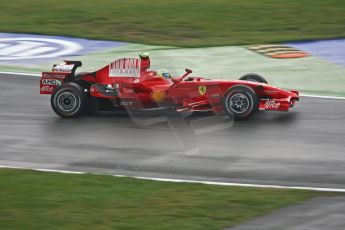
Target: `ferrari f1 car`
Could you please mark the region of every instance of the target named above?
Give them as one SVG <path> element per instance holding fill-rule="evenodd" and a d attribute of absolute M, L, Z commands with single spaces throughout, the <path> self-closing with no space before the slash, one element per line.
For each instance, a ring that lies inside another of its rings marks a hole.
<path fill-rule="evenodd" d="M 248 74 L 243 76 L 238 80 L 217 80 L 200 77 L 189 77 L 193 70 L 187 69 L 184 75 L 180 77 L 173 77 L 166 71 L 156 71 L 150 70 L 150 59 L 148 54 L 143 54 L 136 58 L 121 58 L 96 71 L 76 74 L 76 69 L 83 64 L 79 61 L 64 61 L 60 64 L 54 65 L 51 71 L 42 73 L 42 77 L 40 81 L 40 94 L 51 94 L 51 106 L 56 114 L 65 118 L 74 118 L 89 110 L 96 111 L 119 109 L 124 110 L 136 110 L 157 108 L 172 107 L 178 112 L 187 111 L 212 111 L 216 113 L 224 112 L 234 119 L 246 119 L 253 115 L 257 110 L 282 111 L 288 111 L 299 99 L 299 91 L 291 90 L 285 90 L 269 85 L 263 77 L 257 74 Z"/>

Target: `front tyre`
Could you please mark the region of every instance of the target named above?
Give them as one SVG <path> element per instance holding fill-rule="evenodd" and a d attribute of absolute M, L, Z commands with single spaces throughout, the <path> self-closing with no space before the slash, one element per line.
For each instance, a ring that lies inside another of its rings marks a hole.
<path fill-rule="evenodd" d="M 54 112 L 58 115 L 64 118 L 74 118 L 80 116 L 85 110 L 86 96 L 81 86 L 73 82 L 69 82 L 64 84 L 60 87 L 55 90 L 51 97 L 51 105 Z"/>
<path fill-rule="evenodd" d="M 243 85 L 238 85 L 230 88 L 225 94 L 223 99 L 223 103 L 224 111 L 230 116 L 228 117 L 234 118 L 238 120 L 248 119 L 251 116 L 258 110 L 259 101 L 257 96 L 253 89 L 247 86 Z"/>

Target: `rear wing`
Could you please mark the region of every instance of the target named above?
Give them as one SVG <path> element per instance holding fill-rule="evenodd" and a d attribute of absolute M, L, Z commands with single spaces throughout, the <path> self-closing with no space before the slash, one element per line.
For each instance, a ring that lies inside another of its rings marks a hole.
<path fill-rule="evenodd" d="M 82 62 L 80 61 L 68 61 L 66 60 L 58 64 L 53 65 L 53 67 L 51 71 L 47 72 L 42 72 L 42 76 L 40 82 L 40 94 L 52 94 L 56 88 L 63 84 L 65 82 L 66 78 L 74 78 L 76 69 L 82 66 Z"/>
<path fill-rule="evenodd" d="M 57 64 L 53 65 L 52 72 L 67 72 L 73 75 L 74 75 L 77 68 L 82 66 L 82 62 L 80 61 L 71 61 L 65 60 L 59 64 Z"/>

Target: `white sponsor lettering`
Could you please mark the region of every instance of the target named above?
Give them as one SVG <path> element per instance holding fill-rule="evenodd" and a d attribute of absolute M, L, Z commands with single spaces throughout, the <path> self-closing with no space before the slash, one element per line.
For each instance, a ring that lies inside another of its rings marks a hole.
<path fill-rule="evenodd" d="M 74 66 L 72 63 L 72 65 L 68 65 L 64 62 L 63 62 L 59 64 L 54 66 L 52 70 L 52 71 L 61 72 L 71 72 Z"/>
<path fill-rule="evenodd" d="M 66 76 L 66 74 L 55 74 L 47 73 L 43 73 L 43 77 L 47 78 L 51 78 L 64 79 Z"/>
<path fill-rule="evenodd" d="M 265 93 L 270 94 L 277 94 L 277 91 L 275 90 L 265 90 Z"/>
<path fill-rule="evenodd" d="M 120 59 L 115 61 L 109 65 L 109 76 L 112 77 L 139 77 L 140 75 L 140 61 L 136 58 L 123 58 L 125 59 Z"/>
<path fill-rule="evenodd" d="M 55 87 L 49 86 L 42 86 L 40 90 L 42 92 L 52 92 L 54 88 Z"/>
<path fill-rule="evenodd" d="M 129 101 L 121 101 L 120 104 L 122 106 L 132 106 L 134 103 L 135 102 Z"/>
<path fill-rule="evenodd" d="M 43 85 L 61 85 L 61 81 L 60 80 L 52 79 L 43 79 L 42 82 Z"/>
<path fill-rule="evenodd" d="M 268 100 L 265 104 L 265 108 L 270 109 L 278 109 L 280 107 L 280 103 L 274 100 Z"/>

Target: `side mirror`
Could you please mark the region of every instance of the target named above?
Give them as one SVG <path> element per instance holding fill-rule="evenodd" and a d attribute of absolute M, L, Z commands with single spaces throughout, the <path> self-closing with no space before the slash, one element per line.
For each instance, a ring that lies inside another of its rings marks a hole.
<path fill-rule="evenodd" d="M 185 71 L 190 74 L 191 72 L 192 74 L 192 70 L 187 68 L 186 67 Z"/>

